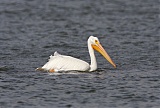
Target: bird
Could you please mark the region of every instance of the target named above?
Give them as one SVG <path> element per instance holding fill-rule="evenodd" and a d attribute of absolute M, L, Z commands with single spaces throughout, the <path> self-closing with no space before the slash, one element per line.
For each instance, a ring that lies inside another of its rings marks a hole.
<path fill-rule="evenodd" d="M 113 65 L 114 68 L 116 68 L 116 64 L 115 64 L 107 53 L 102 46 L 98 38 L 93 36 L 89 36 L 87 43 L 88 41 L 88 49 L 91 61 L 90 64 L 84 61 L 77 58 L 71 57 L 73 56 L 62 55 L 57 52 L 57 51 L 53 54 L 55 55 L 51 55 L 47 63 L 43 66 L 36 69 L 36 70 L 43 71 L 51 72 L 66 71 L 87 71 L 91 72 L 96 70 L 97 68 L 97 63 L 95 55 L 94 50 L 99 52 L 111 65 Z"/>

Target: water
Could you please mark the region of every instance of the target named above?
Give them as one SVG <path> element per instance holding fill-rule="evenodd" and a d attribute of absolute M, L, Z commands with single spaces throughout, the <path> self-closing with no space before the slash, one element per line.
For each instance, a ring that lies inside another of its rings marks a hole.
<path fill-rule="evenodd" d="M 160 53 L 159 46 L 159 32 L 160 28 L 159 17 L 159 0 L 118 0 L 114 1 L 106 0 L 97 1 L 87 0 L 76 1 L 56 0 L 1 0 L 0 3 L 0 107 L 3 108 L 11 107 L 20 108 L 54 108 L 60 107 L 61 108 L 159 108 L 160 104 L 160 78 L 159 57 Z M 57 73 L 52 74 L 40 72 L 36 72 L 34 69 L 46 63 L 50 55 L 57 51 L 60 53 L 73 56 L 84 60 L 90 63 L 87 47 L 87 38 L 91 35 L 97 36 L 104 47 L 117 65 L 115 70 L 100 54 L 96 53 L 98 64 L 98 70 L 91 73 L 88 72 L 84 73 L 77 72 Z"/>

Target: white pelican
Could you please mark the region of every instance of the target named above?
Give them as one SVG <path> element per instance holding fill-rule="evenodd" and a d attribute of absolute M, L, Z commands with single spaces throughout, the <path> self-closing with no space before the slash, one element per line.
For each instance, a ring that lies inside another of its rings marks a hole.
<path fill-rule="evenodd" d="M 86 62 L 82 60 L 69 56 L 59 54 L 56 52 L 55 51 L 54 56 L 51 55 L 49 60 L 48 61 L 43 67 L 35 69 L 38 70 L 40 70 L 52 72 L 59 71 L 68 71 L 72 70 L 83 71 L 93 71 L 97 69 L 97 65 L 96 58 L 94 53 L 94 49 L 95 50 L 102 54 L 107 61 L 108 59 L 109 63 L 111 63 L 116 69 L 116 65 L 115 64 L 111 59 L 107 53 L 101 45 L 97 37 L 91 36 L 88 39 L 88 46 L 89 54 L 91 59 L 91 63 L 90 65 Z"/>

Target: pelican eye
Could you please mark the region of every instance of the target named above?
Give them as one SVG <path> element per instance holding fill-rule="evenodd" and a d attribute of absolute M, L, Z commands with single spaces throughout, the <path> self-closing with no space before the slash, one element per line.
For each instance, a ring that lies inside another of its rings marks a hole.
<path fill-rule="evenodd" d="M 95 43 L 98 43 L 98 40 L 95 40 Z"/>

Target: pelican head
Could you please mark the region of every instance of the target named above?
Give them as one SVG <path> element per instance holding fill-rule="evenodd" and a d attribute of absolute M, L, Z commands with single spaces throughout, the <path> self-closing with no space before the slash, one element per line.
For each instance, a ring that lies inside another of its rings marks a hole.
<path fill-rule="evenodd" d="M 107 53 L 102 46 L 99 41 L 97 37 L 91 36 L 90 36 L 88 40 L 88 44 L 91 45 L 92 48 L 100 53 L 111 65 L 113 65 L 114 68 L 116 68 L 116 65 L 115 64 Z"/>

